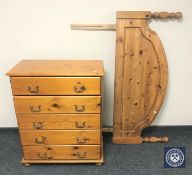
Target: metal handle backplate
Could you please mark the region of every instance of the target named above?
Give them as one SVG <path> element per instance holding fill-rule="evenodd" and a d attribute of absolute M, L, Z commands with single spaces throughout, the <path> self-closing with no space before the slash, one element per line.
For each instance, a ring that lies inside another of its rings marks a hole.
<path fill-rule="evenodd" d="M 29 107 L 31 112 L 40 112 L 41 110 L 41 105 L 39 105 L 36 107 L 35 107 L 31 105 Z"/>
<path fill-rule="evenodd" d="M 78 153 L 72 155 L 77 157 L 77 159 L 85 159 L 87 156 L 86 152 L 82 153 L 76 152 Z"/>
<path fill-rule="evenodd" d="M 75 84 L 74 87 L 74 92 L 79 93 L 83 93 L 86 89 L 84 85 L 80 82 L 77 82 L 76 86 Z"/>
<path fill-rule="evenodd" d="M 44 153 L 37 152 L 37 158 L 42 159 L 52 159 L 52 156 L 47 154 L 46 152 Z"/>
<path fill-rule="evenodd" d="M 42 137 L 35 137 L 35 143 L 38 144 L 45 144 L 45 143 L 47 139 L 45 136 L 40 136 Z"/>
<path fill-rule="evenodd" d="M 85 137 L 82 139 L 81 139 L 78 137 L 76 137 L 76 140 L 77 144 L 86 144 L 87 142 L 88 140 L 89 142 L 89 139 Z"/>
<path fill-rule="evenodd" d="M 85 105 L 74 105 L 75 111 L 78 112 L 84 112 L 85 110 Z"/>
<path fill-rule="evenodd" d="M 33 93 L 34 94 L 39 93 L 39 86 L 35 86 L 33 89 L 30 85 L 29 87 L 28 85 L 27 90 L 29 93 Z"/>
<path fill-rule="evenodd" d="M 43 127 L 43 122 L 33 122 L 33 128 L 36 129 L 42 129 Z"/>
<path fill-rule="evenodd" d="M 85 128 L 85 121 L 81 124 L 78 123 L 80 122 L 75 122 L 75 127 L 78 128 Z"/>

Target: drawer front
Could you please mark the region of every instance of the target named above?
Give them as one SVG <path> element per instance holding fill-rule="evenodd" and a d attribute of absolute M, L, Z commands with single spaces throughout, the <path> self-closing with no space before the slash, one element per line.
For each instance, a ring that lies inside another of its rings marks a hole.
<path fill-rule="evenodd" d="M 100 129 L 100 114 L 18 114 L 17 117 L 18 122 L 20 130 L 21 129 L 37 130 L 46 129 Z"/>
<path fill-rule="evenodd" d="M 42 130 L 36 131 L 24 130 L 20 130 L 20 133 L 22 145 L 54 145 L 73 144 L 100 144 L 100 130 Z"/>
<path fill-rule="evenodd" d="M 100 93 L 100 77 L 12 77 L 11 80 L 13 95 L 99 95 Z"/>
<path fill-rule="evenodd" d="M 100 159 L 100 149 L 101 149 L 99 145 L 92 145 L 88 146 L 86 145 L 68 146 L 58 145 L 56 146 L 52 145 L 49 145 L 45 146 L 23 146 L 24 158 L 26 160 L 60 160 L 58 159 L 67 160 L 77 160 L 96 159 Z"/>
<path fill-rule="evenodd" d="M 37 96 L 29 96 L 31 97 L 25 96 L 14 96 L 14 101 L 15 109 L 16 113 L 100 113 L 101 100 L 101 96 Z"/>

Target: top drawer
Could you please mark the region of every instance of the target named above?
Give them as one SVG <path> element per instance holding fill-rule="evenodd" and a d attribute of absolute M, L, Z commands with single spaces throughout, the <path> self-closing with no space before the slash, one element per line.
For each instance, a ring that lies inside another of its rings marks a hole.
<path fill-rule="evenodd" d="M 11 77 L 11 83 L 12 87 L 13 95 L 100 95 L 100 86 L 101 80 L 100 82 L 101 77 Z"/>

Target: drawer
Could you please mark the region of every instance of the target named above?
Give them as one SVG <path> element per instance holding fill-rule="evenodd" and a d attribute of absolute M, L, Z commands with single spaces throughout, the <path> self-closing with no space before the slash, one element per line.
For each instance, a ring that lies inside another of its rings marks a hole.
<path fill-rule="evenodd" d="M 16 113 L 100 113 L 101 100 L 101 96 L 14 96 L 14 101 L 15 109 Z"/>
<path fill-rule="evenodd" d="M 100 77 L 12 77 L 11 80 L 13 95 L 100 95 Z"/>
<path fill-rule="evenodd" d="M 40 130 L 36 131 L 24 130 L 20 130 L 20 133 L 22 145 L 54 145 L 73 144 L 100 144 L 100 130 Z"/>
<path fill-rule="evenodd" d="M 69 145 L 71 146 L 55 145 L 48 145 L 44 146 L 23 146 L 24 158 L 24 159 L 29 160 L 60 160 L 58 159 L 67 160 L 72 160 L 91 159 L 100 159 L 100 149 L 101 151 L 100 145 L 89 145 L 91 146 L 83 145 L 79 145 L 75 146 Z"/>
<path fill-rule="evenodd" d="M 37 130 L 46 129 L 100 129 L 100 114 L 18 114 L 17 117 L 18 122 L 20 130 L 21 129 Z"/>

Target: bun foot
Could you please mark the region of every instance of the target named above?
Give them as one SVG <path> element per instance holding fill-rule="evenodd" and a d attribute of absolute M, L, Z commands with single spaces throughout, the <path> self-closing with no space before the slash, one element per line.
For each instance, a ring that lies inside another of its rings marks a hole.
<path fill-rule="evenodd" d="M 104 162 L 100 162 L 95 164 L 98 166 L 101 166 L 103 163 Z"/>
<path fill-rule="evenodd" d="M 28 167 L 32 164 L 29 163 L 24 163 L 25 166 Z"/>

